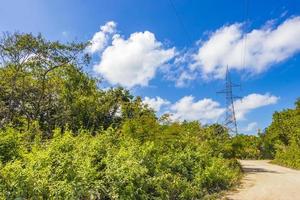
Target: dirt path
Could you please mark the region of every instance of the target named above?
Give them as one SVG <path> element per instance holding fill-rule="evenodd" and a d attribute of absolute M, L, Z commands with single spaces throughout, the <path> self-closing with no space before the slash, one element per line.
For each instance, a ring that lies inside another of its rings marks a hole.
<path fill-rule="evenodd" d="M 231 192 L 227 195 L 227 199 L 234 200 L 295 200 L 300 199 L 300 171 L 287 168 L 276 165 L 271 164 L 264 160 L 242 160 L 241 163 L 245 172 L 246 172 L 245 177 L 243 178 L 241 187 L 235 191 Z"/>

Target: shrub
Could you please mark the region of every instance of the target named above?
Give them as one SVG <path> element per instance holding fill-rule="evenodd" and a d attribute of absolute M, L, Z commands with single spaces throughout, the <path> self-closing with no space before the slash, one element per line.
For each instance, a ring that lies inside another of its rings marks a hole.
<path fill-rule="evenodd" d="M 173 141 L 169 139 L 165 142 L 154 140 L 145 141 L 140 139 L 127 136 L 115 129 L 110 129 L 94 136 L 85 130 L 75 135 L 67 130 L 63 133 L 59 130 L 55 130 L 53 138 L 44 142 L 32 144 L 31 149 L 26 151 L 17 158 L 2 165 L 0 169 L 0 197 L 7 199 L 23 198 L 28 199 L 34 198 L 39 199 L 198 199 L 206 197 L 228 188 L 237 181 L 240 172 L 239 166 L 224 158 L 211 156 L 204 147 L 196 143 L 186 143 L 187 139 Z"/>
<path fill-rule="evenodd" d="M 6 130 L 0 130 L 0 163 L 5 163 L 16 159 L 20 157 L 22 153 L 22 149 L 20 133 L 17 131 L 11 128 L 7 128 Z"/>

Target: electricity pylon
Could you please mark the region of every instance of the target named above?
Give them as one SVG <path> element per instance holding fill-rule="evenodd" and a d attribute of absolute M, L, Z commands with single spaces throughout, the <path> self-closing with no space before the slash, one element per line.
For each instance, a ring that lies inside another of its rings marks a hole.
<path fill-rule="evenodd" d="M 234 95 L 233 92 L 233 88 L 236 87 L 240 87 L 240 85 L 232 83 L 228 67 L 227 65 L 226 74 L 226 78 L 225 89 L 223 89 L 223 90 L 216 93 L 220 93 L 225 94 L 226 98 L 226 109 L 225 120 L 223 125 L 228 129 L 228 131 L 237 135 L 238 131 L 237 130 L 237 125 L 235 111 L 234 104 L 234 100 L 240 98 L 240 97 Z"/>

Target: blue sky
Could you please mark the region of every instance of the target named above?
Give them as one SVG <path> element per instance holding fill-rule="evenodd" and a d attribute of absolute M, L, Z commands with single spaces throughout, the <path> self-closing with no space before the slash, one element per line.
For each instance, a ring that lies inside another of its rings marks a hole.
<path fill-rule="evenodd" d="M 271 121 L 272 113 L 276 110 L 292 107 L 296 99 L 300 94 L 300 53 L 300 29 L 300 3 L 296 0 L 259 1 L 253 0 L 206 0 L 201 1 L 195 0 L 162 0 L 158 1 L 150 0 L 67 0 L 63 1 L 59 0 L 1 0 L 0 15 L 0 31 L 15 31 L 24 32 L 41 33 L 50 40 L 71 41 L 86 41 L 91 40 L 95 48 L 86 50 L 93 55 L 93 63 L 86 69 L 91 75 L 104 77 L 105 81 L 102 87 L 121 85 L 131 90 L 133 94 L 142 96 L 145 101 L 157 110 L 159 115 L 165 112 L 171 112 L 176 120 L 199 120 L 203 123 L 221 122 L 224 116 L 225 98 L 215 92 L 222 89 L 224 84 L 224 65 L 229 65 L 234 82 L 239 83 L 243 86 L 234 90 L 237 95 L 244 97 L 243 102 L 237 102 L 239 131 L 252 134 L 259 128 L 264 129 Z M 172 6 L 172 2 L 176 10 Z"/>

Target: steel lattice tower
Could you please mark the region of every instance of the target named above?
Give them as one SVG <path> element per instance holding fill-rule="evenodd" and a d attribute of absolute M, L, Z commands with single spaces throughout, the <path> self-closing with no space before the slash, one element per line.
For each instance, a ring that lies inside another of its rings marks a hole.
<path fill-rule="evenodd" d="M 240 97 L 234 95 L 233 92 L 233 88 L 235 87 L 239 87 L 241 86 L 233 83 L 232 83 L 228 67 L 227 65 L 226 74 L 226 78 L 225 89 L 223 89 L 223 90 L 216 93 L 220 93 L 225 94 L 226 98 L 226 112 L 224 124 L 223 124 L 230 132 L 235 134 L 235 136 L 238 132 L 237 129 L 237 125 L 235 113 L 234 102 L 235 99 L 240 98 Z"/>

